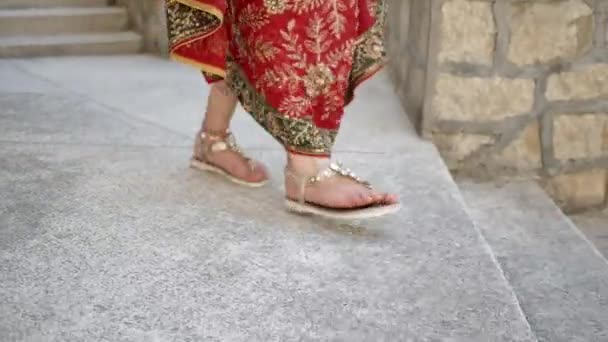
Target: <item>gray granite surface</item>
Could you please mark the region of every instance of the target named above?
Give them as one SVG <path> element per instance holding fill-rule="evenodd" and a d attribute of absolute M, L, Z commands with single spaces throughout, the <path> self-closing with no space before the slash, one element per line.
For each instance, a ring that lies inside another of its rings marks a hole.
<path fill-rule="evenodd" d="M 602 211 L 591 211 L 570 216 L 571 218 L 576 225 L 581 230 L 606 258 L 608 258 L 608 210 Z"/>
<path fill-rule="evenodd" d="M 360 89 L 358 101 L 350 108 L 336 156 L 379 186 L 399 193 L 405 208 L 396 216 L 373 221 L 347 224 L 291 215 L 282 209 L 281 171 L 285 160 L 282 151 L 247 117 L 240 112 L 234 126 L 249 153 L 267 162 L 274 178 L 268 187 L 256 190 L 244 189 L 187 168 L 190 138 L 199 122 L 207 90 L 196 71 L 150 57 L 51 59 L 0 61 L 0 262 L 0 341 L 535 341 L 515 297 L 487 245 L 465 211 L 459 192 L 433 146 L 417 138 L 382 75 Z M 7 74 L 17 81 L 5 84 Z M 32 90 L 27 89 L 27 79 L 32 79 Z"/>
<path fill-rule="evenodd" d="M 516 293 L 525 314 L 539 341 L 556 342 L 575 342 L 608 341 L 608 262 L 598 251 L 535 183 L 516 183 L 503 186 L 488 184 L 475 184 L 464 181 L 459 184 L 471 214 L 495 253 Z"/>

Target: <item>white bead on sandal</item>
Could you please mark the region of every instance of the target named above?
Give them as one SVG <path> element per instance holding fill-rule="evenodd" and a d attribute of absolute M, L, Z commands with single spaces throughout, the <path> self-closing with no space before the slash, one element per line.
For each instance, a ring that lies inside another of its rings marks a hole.
<path fill-rule="evenodd" d="M 250 182 L 236 177 L 232 175 L 224 169 L 209 162 L 207 156 L 210 154 L 225 151 L 231 151 L 237 153 L 247 160 L 251 168 L 251 172 L 255 170 L 256 165 L 254 161 L 246 156 L 242 150 L 238 145 L 232 133 L 228 129 L 223 135 L 214 134 L 203 131 L 200 132 L 197 137 L 196 142 L 202 150 L 202 158 L 198 157 L 195 154 L 191 159 L 191 167 L 195 169 L 214 173 L 218 174 L 235 183 L 243 186 L 252 187 L 260 187 L 265 185 L 269 181 L 267 179 L 257 182 Z M 210 142 L 205 142 L 206 140 L 210 140 Z"/>
<path fill-rule="evenodd" d="M 313 176 L 302 176 L 287 167 L 285 171 L 287 177 L 291 178 L 298 184 L 299 190 L 298 200 L 286 199 L 285 204 L 288 210 L 295 213 L 312 215 L 331 219 L 348 220 L 352 220 L 373 218 L 395 213 L 400 210 L 401 204 L 389 204 L 375 203 L 361 207 L 345 209 L 328 207 L 309 202 L 305 200 L 306 189 L 310 186 L 332 177 L 346 177 L 370 189 L 372 188 L 369 182 L 365 181 L 358 177 L 351 171 L 345 168 L 339 163 L 332 163 L 328 168 Z"/>

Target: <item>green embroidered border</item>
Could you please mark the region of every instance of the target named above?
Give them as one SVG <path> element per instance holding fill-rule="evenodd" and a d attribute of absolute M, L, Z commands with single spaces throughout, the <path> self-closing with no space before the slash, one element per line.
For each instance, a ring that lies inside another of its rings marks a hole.
<path fill-rule="evenodd" d="M 287 117 L 268 104 L 265 99 L 250 83 L 238 65 L 230 59 L 227 64 L 228 71 L 226 80 L 238 97 L 244 109 L 251 114 L 256 121 L 288 150 L 295 153 L 317 156 L 326 156 L 330 155 L 337 134 L 337 130 L 329 130 L 316 127 L 312 120 L 308 119 L 296 119 Z"/>
<path fill-rule="evenodd" d="M 229 59 L 227 65 L 227 81 L 237 95 L 244 109 L 270 134 L 289 151 L 301 154 L 316 156 L 330 156 L 338 131 L 319 128 L 315 126 L 311 119 L 298 119 L 290 118 L 282 114 L 276 109 L 268 104 L 263 96 L 251 84 L 237 63 Z M 377 19 L 375 25 L 361 37 L 359 42 L 356 46 L 353 58 L 353 66 L 350 78 L 350 85 L 345 95 L 347 105 L 351 101 L 354 95 L 354 89 L 362 82 L 381 69 L 386 62 L 386 55 L 384 47 L 384 38 L 387 10 L 386 1 L 378 1 L 375 11 Z"/>
<path fill-rule="evenodd" d="M 388 9 L 388 5 L 385 0 L 377 1 L 375 11 L 376 21 L 373 27 L 369 30 L 360 38 L 360 42 L 356 45 L 354 53 L 352 71 L 350 77 L 350 84 L 346 96 L 346 104 L 350 103 L 354 96 L 354 91 L 357 86 L 380 70 L 387 63 L 384 42 Z"/>
<path fill-rule="evenodd" d="M 244 109 L 270 134 L 289 151 L 301 154 L 326 157 L 330 155 L 338 133 L 337 129 L 333 130 L 318 128 L 311 119 L 298 119 L 287 117 L 268 104 L 265 98 L 251 84 L 237 63 L 228 57 L 226 81 L 237 95 Z M 354 95 L 354 90 L 359 84 L 382 68 L 386 61 L 386 54 L 384 48 L 384 37 L 387 9 L 385 0 L 379 0 L 376 5 L 376 24 L 360 38 L 355 49 L 353 59 L 353 66 L 350 77 L 350 84 L 345 95 L 347 105 L 351 101 Z M 235 30 L 235 39 L 239 40 L 238 30 Z"/>

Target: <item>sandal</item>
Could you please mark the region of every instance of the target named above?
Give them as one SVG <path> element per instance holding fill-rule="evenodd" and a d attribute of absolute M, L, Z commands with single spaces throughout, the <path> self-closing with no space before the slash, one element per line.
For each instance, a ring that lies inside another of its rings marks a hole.
<path fill-rule="evenodd" d="M 395 213 L 401 208 L 400 204 L 373 203 L 365 206 L 345 209 L 328 207 L 306 201 L 305 196 L 307 187 L 332 177 L 346 177 L 370 189 L 372 188 L 369 182 L 365 181 L 358 177 L 351 171 L 345 168 L 339 163 L 332 163 L 328 168 L 313 176 L 305 176 L 299 175 L 287 167 L 285 170 L 286 176 L 295 180 L 299 187 L 299 200 L 294 200 L 286 198 L 285 203 L 288 210 L 300 214 L 308 214 L 331 219 L 352 220 L 373 218 Z"/>
<path fill-rule="evenodd" d="M 231 151 L 236 153 L 243 157 L 249 164 L 251 171 L 255 171 L 256 165 L 254 161 L 246 156 L 238 145 L 232 133 L 228 130 L 222 134 L 218 134 L 202 131 L 197 135 L 196 141 L 197 147 L 201 149 L 201 158 L 194 155 L 191 159 L 191 167 L 195 169 L 216 173 L 239 185 L 250 187 L 261 187 L 267 183 L 268 179 L 257 182 L 250 182 L 236 177 L 232 175 L 224 169 L 209 162 L 207 157 L 211 154 L 226 151 Z"/>

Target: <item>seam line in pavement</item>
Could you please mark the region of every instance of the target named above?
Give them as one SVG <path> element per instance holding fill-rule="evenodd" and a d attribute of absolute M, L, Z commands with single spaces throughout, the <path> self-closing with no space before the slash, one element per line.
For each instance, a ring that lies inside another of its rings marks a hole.
<path fill-rule="evenodd" d="M 108 110 L 108 114 L 118 118 L 125 119 L 123 115 L 129 118 L 129 119 L 150 125 L 179 137 L 189 139 L 191 138 L 187 134 L 172 130 L 153 121 L 143 119 L 143 118 L 133 115 L 124 110 L 107 104 L 96 99 L 85 93 L 79 92 L 69 88 L 62 84 L 43 75 L 38 74 L 30 70 L 18 61 L 14 61 L 14 65 L 23 72 L 31 76 L 47 82 L 71 94 L 78 96 L 104 108 Z M 124 115 L 117 114 L 119 113 Z"/>
<path fill-rule="evenodd" d="M 152 145 L 130 144 L 109 144 L 89 142 L 56 142 L 34 141 L 2 140 L 0 140 L 0 145 L 28 145 L 37 146 L 41 145 L 54 146 L 72 146 L 76 147 L 80 146 L 106 148 L 118 147 L 123 148 L 146 149 L 146 148 L 153 149 L 190 149 L 191 145 Z M 333 153 L 352 154 L 375 155 L 384 155 L 399 154 L 399 152 L 382 152 L 366 151 L 344 150 L 337 150 Z M 247 151 L 268 152 L 283 152 L 283 150 L 278 148 L 246 148 Z"/>
<path fill-rule="evenodd" d="M 48 83 L 59 88 L 67 93 L 81 98 L 95 104 L 109 111 L 107 114 L 122 121 L 129 120 L 149 125 L 171 134 L 175 136 L 189 140 L 191 137 L 186 134 L 169 128 L 154 121 L 144 119 L 140 117 L 91 97 L 91 95 L 74 90 L 59 82 L 31 70 L 19 60 L 9 60 L 8 63 L 14 66 L 21 71 L 33 77 Z M 107 146 L 109 147 L 113 146 L 126 147 L 131 146 L 135 147 L 168 148 L 182 147 L 169 145 L 170 146 L 124 145 L 112 145 L 84 143 L 75 144 L 67 143 L 27 142 L 7 141 L 0 140 L 0 143 L 28 144 L 65 145 L 85 145 L 103 147 Z M 401 154 L 401 151 L 392 151 L 388 152 L 374 151 L 338 150 L 333 153 L 356 154 L 381 155 Z M 275 149 L 268 148 L 245 148 L 251 151 L 275 151 Z M 10 94 L 12 93 L 0 93 L 1 94 Z M 39 94 L 37 93 L 28 93 L 31 94 Z"/>

